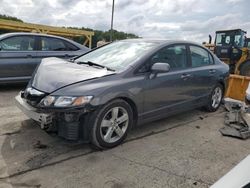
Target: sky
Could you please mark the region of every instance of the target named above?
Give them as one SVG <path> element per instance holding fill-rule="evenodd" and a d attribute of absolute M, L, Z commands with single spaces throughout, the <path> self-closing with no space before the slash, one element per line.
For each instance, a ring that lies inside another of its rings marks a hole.
<path fill-rule="evenodd" d="M 212 34 L 213 37 L 216 30 L 233 29 L 240 28 L 248 31 L 250 37 L 250 16 L 249 12 L 250 0 L 115 0 L 114 25 L 114 29 L 121 31 L 133 33 L 144 38 L 154 38 L 181 39 L 199 42 L 208 41 L 208 35 Z M 0 14 L 4 14 L 17 17 L 26 22 L 51 25 L 56 26 L 68 26 L 87 27 L 100 30 L 110 30 L 110 25 L 112 4 L 112 0 L 0 0 Z"/>

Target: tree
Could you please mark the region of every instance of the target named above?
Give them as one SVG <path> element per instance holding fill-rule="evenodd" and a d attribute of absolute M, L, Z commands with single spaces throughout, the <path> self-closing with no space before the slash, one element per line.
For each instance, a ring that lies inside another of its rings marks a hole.
<path fill-rule="evenodd" d="M 81 29 L 89 31 L 93 31 L 95 33 L 93 37 L 92 38 L 92 46 L 93 48 L 96 47 L 98 41 L 104 40 L 108 42 L 109 40 L 110 42 L 110 37 L 111 31 L 109 30 L 107 31 L 95 30 L 88 28 L 83 27 L 81 28 L 74 27 L 70 27 L 68 28 Z M 119 40 L 131 38 L 140 38 L 137 35 L 130 33 L 123 32 L 121 31 L 113 30 L 113 40 Z M 74 40 L 82 44 L 84 40 L 84 38 L 82 37 L 75 37 Z"/>
<path fill-rule="evenodd" d="M 9 15 L 0 14 L 0 19 L 10 20 L 14 21 L 23 22 L 22 20 L 16 17 L 8 16 Z"/>

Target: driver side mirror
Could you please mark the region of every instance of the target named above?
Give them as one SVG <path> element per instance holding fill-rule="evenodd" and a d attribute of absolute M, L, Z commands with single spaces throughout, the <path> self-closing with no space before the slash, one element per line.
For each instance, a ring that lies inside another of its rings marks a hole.
<path fill-rule="evenodd" d="M 164 73 L 169 72 L 170 68 L 170 65 L 167 63 L 162 63 L 158 62 L 158 63 L 153 64 L 151 68 L 152 73 Z"/>

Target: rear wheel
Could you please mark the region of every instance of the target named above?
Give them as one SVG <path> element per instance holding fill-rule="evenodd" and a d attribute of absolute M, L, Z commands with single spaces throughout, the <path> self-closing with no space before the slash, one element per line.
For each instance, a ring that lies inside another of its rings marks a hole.
<path fill-rule="evenodd" d="M 91 133 L 91 143 L 98 148 L 102 149 L 115 147 L 116 146 L 120 144 L 126 137 L 129 129 L 132 125 L 133 117 L 133 113 L 131 108 L 130 105 L 123 100 L 118 99 L 111 102 L 107 104 L 99 110 L 95 116 L 96 116 L 94 121 Z"/>
<path fill-rule="evenodd" d="M 247 61 L 241 65 L 240 68 L 240 75 L 245 76 L 250 76 L 250 61 Z"/>
<path fill-rule="evenodd" d="M 210 94 L 208 103 L 206 107 L 207 110 L 211 112 L 213 112 L 217 110 L 220 106 L 223 96 L 224 92 L 223 86 L 221 84 L 217 84 L 213 89 L 211 94 Z"/>

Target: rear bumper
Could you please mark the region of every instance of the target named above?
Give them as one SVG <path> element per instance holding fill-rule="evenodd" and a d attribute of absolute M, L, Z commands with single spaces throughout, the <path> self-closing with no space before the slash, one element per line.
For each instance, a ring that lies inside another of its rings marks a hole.
<path fill-rule="evenodd" d="M 41 126 L 42 129 L 44 126 L 52 123 L 53 115 L 49 113 L 42 113 L 37 111 L 37 109 L 28 104 L 25 100 L 26 99 L 21 98 L 20 94 L 16 96 L 15 99 L 16 106 L 27 116 L 32 119 L 38 122 Z"/>

